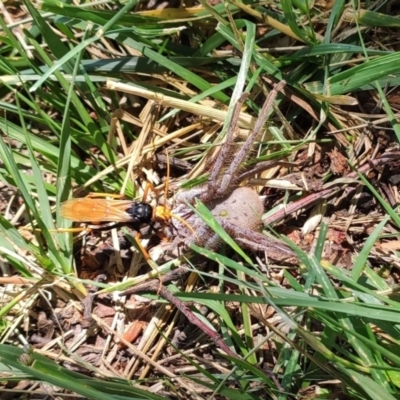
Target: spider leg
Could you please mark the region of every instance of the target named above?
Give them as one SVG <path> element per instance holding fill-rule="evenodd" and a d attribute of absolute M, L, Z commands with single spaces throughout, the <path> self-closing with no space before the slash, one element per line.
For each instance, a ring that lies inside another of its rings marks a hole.
<path fill-rule="evenodd" d="M 244 102 L 249 95 L 248 93 L 243 93 L 235 105 L 234 109 L 225 140 L 225 142 L 222 146 L 215 161 L 214 165 L 208 179 L 207 185 L 202 187 L 192 189 L 180 192 L 176 197 L 176 203 L 188 203 L 193 205 L 196 198 L 200 198 L 204 203 L 215 198 L 215 194 L 218 190 L 218 176 L 226 160 L 228 154 L 229 154 L 234 132 L 237 126 L 240 114 L 241 108 Z"/>
<path fill-rule="evenodd" d="M 259 116 L 252 131 L 246 140 L 239 152 L 238 152 L 230 166 L 223 176 L 221 182 L 218 182 L 218 186 L 215 193 L 217 196 L 221 196 L 225 194 L 233 179 L 235 173 L 238 168 L 243 161 L 249 151 L 251 147 L 265 123 L 270 111 L 277 96 L 279 91 L 283 88 L 286 83 L 285 81 L 281 81 L 273 87 L 264 103 Z"/>
<path fill-rule="evenodd" d="M 204 187 L 195 187 L 188 190 L 184 190 L 178 193 L 175 199 L 176 203 L 182 205 L 188 203 L 192 205 L 196 204 L 195 203 L 195 199 L 198 198 L 203 198 L 203 197 L 207 192 L 207 187 L 203 186 Z"/>
<path fill-rule="evenodd" d="M 197 230 L 197 239 L 192 236 L 185 240 L 185 245 L 189 248 L 191 244 L 195 244 L 200 247 L 203 247 L 209 250 L 214 251 L 218 250 L 220 247 L 222 242 L 218 235 L 206 224 L 202 223 Z"/>
<path fill-rule="evenodd" d="M 301 165 L 300 163 L 284 161 L 270 160 L 268 161 L 260 162 L 256 164 L 253 168 L 247 170 L 239 175 L 233 179 L 233 184 L 237 184 L 249 178 L 254 176 L 259 173 L 278 166 L 286 167 L 288 168 L 293 167 L 297 167 Z"/>
<path fill-rule="evenodd" d="M 225 221 L 221 221 L 221 224 L 226 231 L 240 244 L 241 244 L 246 248 L 255 251 L 265 251 L 271 259 L 282 262 L 282 261 L 289 262 L 297 260 L 295 253 L 285 244 L 256 231 L 241 227 L 230 222 Z"/>
<path fill-rule="evenodd" d="M 208 187 L 206 192 L 208 199 L 213 198 L 214 193 L 217 191 L 218 187 L 216 184 L 218 180 L 218 176 L 224 164 L 229 153 L 231 144 L 233 140 L 233 136 L 234 132 L 237 127 L 241 109 L 244 102 L 250 94 L 248 93 L 243 93 L 237 102 L 235 106 L 224 143 L 221 148 L 209 177 L 207 185 Z M 207 199 L 202 198 L 203 201 L 206 201 Z"/>

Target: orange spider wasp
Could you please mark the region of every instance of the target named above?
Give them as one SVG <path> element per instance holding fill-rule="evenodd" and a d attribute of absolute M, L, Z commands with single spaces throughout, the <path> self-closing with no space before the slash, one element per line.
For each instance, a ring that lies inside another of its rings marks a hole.
<path fill-rule="evenodd" d="M 159 206 L 153 207 L 149 204 L 141 201 L 127 200 L 121 200 L 87 197 L 82 198 L 72 198 L 62 203 L 60 213 L 63 218 L 77 222 L 90 222 L 94 224 L 98 224 L 104 222 L 125 223 L 131 224 L 136 228 L 140 228 L 141 225 L 146 224 L 152 225 L 155 222 L 168 222 L 172 217 L 177 219 L 185 225 L 197 236 L 192 227 L 184 220 L 180 217 L 171 213 L 169 209 L 165 206 Z"/>
<path fill-rule="evenodd" d="M 147 224 L 151 223 L 154 217 L 154 211 L 152 206 L 147 203 L 129 200 L 122 200 L 102 199 L 89 197 L 83 198 L 76 198 L 65 201 L 61 206 L 61 216 L 66 219 L 78 222 L 88 222 L 97 223 L 104 222 L 131 223 L 135 225 Z"/>
<path fill-rule="evenodd" d="M 60 213 L 63 218 L 77 222 L 92 222 L 94 225 L 103 222 L 128 223 L 134 225 L 135 228 L 143 224 L 152 224 L 153 221 L 166 221 L 170 219 L 172 215 L 167 207 L 163 206 L 159 206 L 153 207 L 149 204 L 143 201 L 127 200 L 120 200 L 100 198 L 105 196 L 114 197 L 120 197 L 119 195 L 97 194 L 93 194 L 83 198 L 72 198 L 62 203 Z M 166 156 L 167 164 L 167 177 L 165 185 L 165 196 L 167 196 L 168 190 L 168 183 L 170 172 L 168 152 Z M 153 186 L 149 183 L 143 196 L 146 196 L 148 189 Z"/>
<path fill-rule="evenodd" d="M 99 198 L 107 196 L 114 197 L 120 197 L 119 195 L 97 194 L 93 194 L 83 198 L 72 198 L 62 203 L 60 213 L 63 218 L 77 222 L 90 222 L 94 224 L 98 224 L 104 222 L 125 223 L 131 224 L 136 228 L 140 228 L 141 225 L 146 224 L 152 225 L 154 221 L 166 223 L 173 217 L 179 220 L 185 225 L 197 236 L 190 225 L 180 217 L 171 213 L 171 211 L 166 205 L 158 205 L 154 207 L 144 201 L 126 200 L 122 200 Z M 167 178 L 164 191 L 166 197 L 168 192 L 168 183 L 170 172 L 169 158 L 167 152 Z M 147 193 L 148 188 L 147 186 L 144 197 Z"/>

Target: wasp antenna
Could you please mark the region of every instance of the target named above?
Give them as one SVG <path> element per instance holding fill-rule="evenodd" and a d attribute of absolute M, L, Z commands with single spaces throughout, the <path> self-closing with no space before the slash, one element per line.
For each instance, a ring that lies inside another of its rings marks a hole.
<path fill-rule="evenodd" d="M 169 154 L 167 149 L 166 148 L 166 153 L 167 169 L 167 173 L 165 187 L 164 191 L 165 205 L 167 201 L 168 191 L 168 187 L 170 176 L 170 169 Z"/>
<path fill-rule="evenodd" d="M 190 224 L 186 221 L 177 215 L 170 213 L 170 216 L 178 220 L 188 227 L 191 232 L 193 233 L 196 238 L 197 241 L 199 241 L 199 238 L 196 232 Z"/>
<path fill-rule="evenodd" d="M 193 233 L 197 240 L 199 240 L 197 233 L 189 223 L 179 216 L 172 213 L 166 207 L 162 206 L 157 206 L 154 211 L 154 214 L 155 218 L 161 221 L 166 221 L 170 219 L 171 219 L 171 217 L 176 219 L 182 223 Z"/>

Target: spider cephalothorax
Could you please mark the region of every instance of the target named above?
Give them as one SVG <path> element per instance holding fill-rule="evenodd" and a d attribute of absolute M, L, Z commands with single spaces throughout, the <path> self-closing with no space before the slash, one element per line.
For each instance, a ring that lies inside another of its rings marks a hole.
<path fill-rule="evenodd" d="M 253 129 L 244 143 L 232 158 L 231 153 L 233 138 L 233 133 L 236 128 L 241 106 L 247 96 L 242 96 L 235 108 L 225 142 L 216 158 L 209 176 L 208 182 L 203 186 L 182 191 L 176 196 L 170 214 L 180 218 L 172 218 L 164 230 L 166 236 L 172 240 L 171 248 L 174 253 L 177 248 L 186 250 L 192 243 L 216 251 L 221 245 L 221 241 L 213 231 L 192 209 L 196 199 L 200 199 L 209 209 L 219 223 L 238 243 L 249 249 L 266 251 L 272 254 L 282 254 L 279 258 L 292 257 L 293 253 L 287 246 L 260 233 L 261 224 L 261 217 L 264 211 L 263 205 L 258 195 L 252 188 L 239 186 L 243 179 L 248 176 L 249 171 L 241 171 L 240 167 L 244 161 L 260 131 L 264 125 L 269 112 L 278 93 L 283 87 L 285 83 L 280 81 L 273 89 L 267 98 Z M 258 165 L 256 170 L 261 170 Z"/>

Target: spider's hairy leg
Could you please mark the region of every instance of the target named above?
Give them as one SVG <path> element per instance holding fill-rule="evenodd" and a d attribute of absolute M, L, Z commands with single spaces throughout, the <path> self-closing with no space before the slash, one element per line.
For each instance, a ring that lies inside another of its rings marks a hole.
<path fill-rule="evenodd" d="M 216 183 L 218 179 L 218 175 L 226 162 L 227 157 L 230 152 L 230 147 L 233 141 L 235 129 L 237 129 L 241 109 L 243 104 L 248 97 L 250 93 L 243 93 L 237 102 L 235 106 L 225 139 L 225 143 L 223 144 L 217 157 L 212 170 L 209 176 L 207 186 L 207 190 L 203 192 L 207 194 L 207 199 L 203 194 L 202 201 L 206 201 L 213 198 L 215 193 L 217 189 Z"/>
<path fill-rule="evenodd" d="M 286 83 L 285 81 L 281 81 L 273 87 L 264 103 L 259 116 L 252 131 L 248 137 L 240 150 L 235 157 L 228 170 L 224 174 L 221 182 L 213 182 L 218 185 L 215 188 L 215 194 L 218 196 L 223 196 L 227 192 L 237 170 L 251 148 L 260 131 L 264 125 L 275 100 L 280 90 L 284 87 Z"/>
<path fill-rule="evenodd" d="M 238 243 L 242 245 L 246 248 L 253 251 L 262 251 L 267 252 L 269 258 L 279 262 L 294 262 L 298 259 L 293 251 L 285 244 L 279 241 L 269 237 L 260 232 L 238 226 L 227 221 L 223 221 L 221 225 L 234 239 Z"/>
<path fill-rule="evenodd" d="M 283 161 L 273 160 L 268 161 L 260 162 L 250 169 L 243 172 L 233 179 L 233 183 L 236 185 L 243 181 L 252 177 L 259 173 L 275 167 L 280 166 L 289 168 L 294 167 L 299 167 L 302 163 L 294 162 Z"/>
<path fill-rule="evenodd" d="M 186 190 L 179 192 L 176 196 L 175 200 L 177 204 L 184 204 L 188 203 L 192 205 L 194 205 L 196 197 L 197 198 L 202 198 L 202 196 L 207 190 L 208 189 L 204 186 L 199 186 L 201 187 L 196 187 Z"/>
<path fill-rule="evenodd" d="M 214 194 L 217 187 L 214 183 L 218 180 L 218 176 L 226 161 L 226 159 L 230 151 L 230 147 L 232 143 L 234 131 L 237 127 L 241 109 L 244 102 L 250 94 L 248 93 L 243 93 L 235 105 L 231 120 L 229 125 L 224 144 L 222 146 L 217 156 L 210 174 L 206 185 L 200 187 L 192 188 L 188 190 L 182 191 L 176 196 L 176 203 L 188 203 L 194 206 L 195 199 L 200 198 L 204 203 L 211 199 L 215 198 Z"/>

